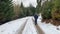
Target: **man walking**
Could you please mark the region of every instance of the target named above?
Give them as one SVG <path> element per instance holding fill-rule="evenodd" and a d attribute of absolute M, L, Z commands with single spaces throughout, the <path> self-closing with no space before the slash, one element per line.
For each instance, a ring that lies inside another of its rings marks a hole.
<path fill-rule="evenodd" d="M 36 13 L 34 16 L 35 22 L 34 20 L 36 26 L 37 22 L 38 16 Z"/>

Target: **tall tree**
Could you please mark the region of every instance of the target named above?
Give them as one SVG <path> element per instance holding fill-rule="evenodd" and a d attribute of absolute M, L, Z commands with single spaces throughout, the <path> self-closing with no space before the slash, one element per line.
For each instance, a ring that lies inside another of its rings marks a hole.
<path fill-rule="evenodd" d="M 13 15 L 13 7 L 12 0 L 0 0 L 0 24 L 4 23 L 5 22 L 10 21 Z"/>
<path fill-rule="evenodd" d="M 51 12 L 53 20 L 54 19 L 59 19 L 60 21 L 60 0 L 54 0 L 54 7 L 52 8 L 52 12 Z"/>
<path fill-rule="evenodd" d="M 37 0 L 36 12 L 39 13 L 41 12 L 41 4 L 42 0 Z"/>
<path fill-rule="evenodd" d="M 22 2 L 20 8 L 20 12 L 19 16 L 20 18 L 25 16 L 25 13 L 23 4 Z"/>
<path fill-rule="evenodd" d="M 52 2 L 47 0 L 47 1 L 44 2 L 42 6 L 42 17 L 45 19 L 50 19 L 51 17 L 51 13 L 53 5 L 53 3 Z"/>

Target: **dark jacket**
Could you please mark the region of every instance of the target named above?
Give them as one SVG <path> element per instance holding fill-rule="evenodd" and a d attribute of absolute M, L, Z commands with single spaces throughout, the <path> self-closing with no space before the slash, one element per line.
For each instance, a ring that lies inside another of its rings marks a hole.
<path fill-rule="evenodd" d="M 35 26 L 37 23 L 38 15 L 34 15 L 35 22 Z"/>
<path fill-rule="evenodd" d="M 38 15 L 34 15 L 34 19 L 38 19 Z"/>

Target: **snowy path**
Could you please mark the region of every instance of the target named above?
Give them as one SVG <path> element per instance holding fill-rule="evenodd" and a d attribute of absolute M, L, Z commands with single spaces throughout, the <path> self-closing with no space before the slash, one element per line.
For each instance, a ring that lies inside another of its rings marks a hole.
<path fill-rule="evenodd" d="M 0 34 L 38 34 L 38 31 L 32 19 L 32 17 L 28 17 L 26 18 L 19 19 L 9 22 L 5 23 L 7 24 L 0 25 Z"/>
<path fill-rule="evenodd" d="M 18 32 L 18 28 L 20 30 L 24 27 L 22 27 L 28 18 L 29 17 L 25 18 L 19 19 L 9 22 L 8 22 L 2 25 L 0 25 L 0 34 L 16 34 L 14 33 Z"/>
<path fill-rule="evenodd" d="M 30 19 L 28 20 L 26 25 L 22 33 L 23 34 L 37 34 L 37 29 L 36 29 L 34 24 L 33 23 L 32 18 L 28 18 Z"/>
<path fill-rule="evenodd" d="M 28 19 L 27 23 L 22 34 L 44 34 L 44 33 L 41 28 L 37 25 L 35 25 L 33 20 L 32 19 L 31 17 L 30 19 Z M 32 27 L 31 28 L 31 26 L 32 26 Z"/>
<path fill-rule="evenodd" d="M 41 28 L 37 25 L 35 25 L 37 30 L 37 33 L 40 34 L 45 34 Z"/>
<path fill-rule="evenodd" d="M 26 20 L 22 26 L 21 25 L 21 29 L 20 27 L 15 34 L 22 34 L 22 30 L 23 31 L 28 20 L 27 18 Z"/>
<path fill-rule="evenodd" d="M 0 34 L 60 34 L 60 30 L 57 30 L 57 28 L 56 30 L 57 26 L 55 26 L 49 23 L 48 24 L 44 23 L 41 22 L 41 15 L 38 19 L 38 25 L 35 25 L 33 20 L 31 19 L 34 18 L 30 16 L 28 17 L 27 17 L 19 19 L 12 21 L 6 23 L 2 25 L 0 25 Z M 60 26 L 58 26 L 59 29 L 60 29 Z"/>

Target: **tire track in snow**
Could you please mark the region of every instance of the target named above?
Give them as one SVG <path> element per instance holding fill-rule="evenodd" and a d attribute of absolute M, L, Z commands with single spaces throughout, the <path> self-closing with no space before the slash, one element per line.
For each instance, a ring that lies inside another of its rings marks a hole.
<path fill-rule="evenodd" d="M 22 32 L 24 29 L 28 19 L 27 18 L 24 24 L 22 24 L 22 25 L 19 29 L 16 34 L 22 34 Z"/>
<path fill-rule="evenodd" d="M 35 26 L 36 27 L 37 31 L 38 34 L 45 34 L 41 28 L 40 28 L 38 24 L 36 25 L 35 25 L 34 20 L 35 19 L 32 19 L 33 23 Z"/>
<path fill-rule="evenodd" d="M 40 27 L 37 25 L 39 24 L 35 25 L 34 20 L 31 19 L 33 23 L 34 27 L 35 26 L 37 34 L 44 34 L 44 33 Z M 28 19 L 26 19 L 25 23 L 22 25 L 20 29 L 19 29 L 17 34 L 22 34 L 23 31 L 28 21 Z"/>
<path fill-rule="evenodd" d="M 38 25 L 39 24 L 35 25 L 37 30 L 37 33 L 40 34 L 45 34 L 42 30 Z"/>
<path fill-rule="evenodd" d="M 37 34 L 37 29 L 36 29 L 34 24 L 33 23 L 32 19 L 30 18 L 32 18 L 31 16 L 27 22 L 22 34 Z"/>

